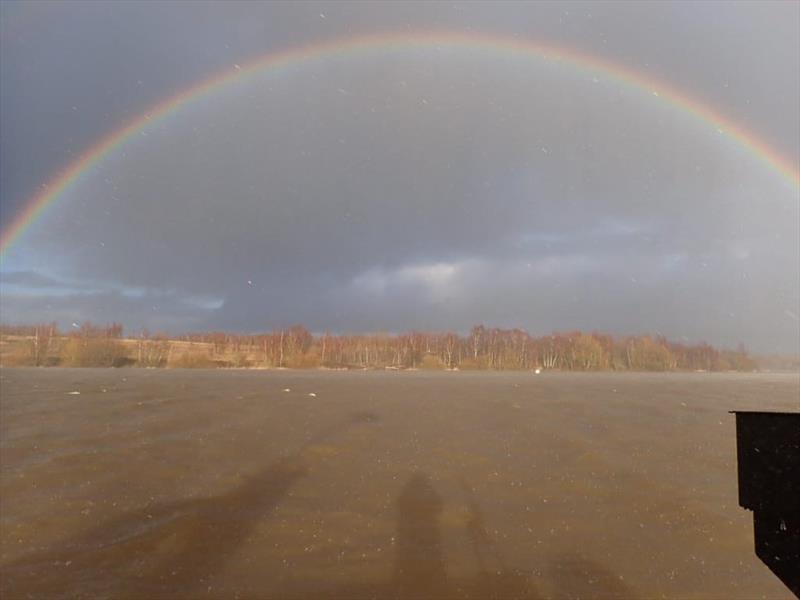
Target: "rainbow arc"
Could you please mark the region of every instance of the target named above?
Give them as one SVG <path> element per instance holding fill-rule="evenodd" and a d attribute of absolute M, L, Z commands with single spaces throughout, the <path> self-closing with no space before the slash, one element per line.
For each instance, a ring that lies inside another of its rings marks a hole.
<path fill-rule="evenodd" d="M 448 32 L 429 32 L 410 35 L 393 33 L 369 35 L 324 42 L 268 54 L 243 65 L 235 65 L 172 96 L 151 107 L 91 146 L 77 159 L 40 187 L 40 191 L 27 201 L 24 208 L 9 224 L 0 235 L 0 258 L 34 224 L 45 211 L 98 162 L 124 144 L 146 126 L 167 118 L 196 100 L 241 79 L 269 70 L 299 66 L 308 61 L 330 57 L 339 57 L 379 50 L 430 48 L 476 49 L 507 53 L 548 61 L 556 61 L 579 70 L 601 74 L 631 87 L 647 90 L 652 101 L 661 102 L 694 115 L 724 135 L 734 140 L 771 169 L 785 178 L 795 187 L 800 187 L 800 173 L 798 167 L 748 130 L 712 108 L 664 82 L 653 79 L 647 75 L 587 54 L 552 45 L 504 37 Z"/>

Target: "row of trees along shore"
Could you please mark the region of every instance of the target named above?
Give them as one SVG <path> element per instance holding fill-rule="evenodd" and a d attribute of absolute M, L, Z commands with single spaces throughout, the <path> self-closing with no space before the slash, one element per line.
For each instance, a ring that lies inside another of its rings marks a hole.
<path fill-rule="evenodd" d="M 52 324 L 0 327 L 0 361 L 5 365 L 106 367 L 113 366 L 169 367 L 334 368 L 502 370 L 531 370 L 535 369 L 664 371 L 679 370 L 728 371 L 753 371 L 758 366 L 741 345 L 735 350 L 722 350 L 705 343 L 691 345 L 672 342 L 661 336 L 644 335 L 624 336 L 574 331 L 534 337 L 522 329 L 504 329 L 476 326 L 465 336 L 454 333 L 411 332 L 398 335 L 383 334 L 349 335 L 313 335 L 301 325 L 259 334 L 237 334 L 217 331 L 171 336 L 143 331 L 125 338 L 121 324 L 102 326 L 86 323 L 65 333 Z"/>

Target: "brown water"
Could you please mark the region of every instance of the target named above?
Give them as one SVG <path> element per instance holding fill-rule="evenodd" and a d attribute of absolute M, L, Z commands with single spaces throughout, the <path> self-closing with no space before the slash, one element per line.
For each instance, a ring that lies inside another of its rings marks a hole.
<path fill-rule="evenodd" d="M 790 594 L 753 555 L 752 514 L 738 507 L 733 409 L 799 409 L 800 381 L 797 375 L 687 374 L 556 374 L 200 371 L 5 369 L 0 372 L 0 493 L 0 595 L 4 598 L 52 597 L 205 598 L 790 598 Z"/>

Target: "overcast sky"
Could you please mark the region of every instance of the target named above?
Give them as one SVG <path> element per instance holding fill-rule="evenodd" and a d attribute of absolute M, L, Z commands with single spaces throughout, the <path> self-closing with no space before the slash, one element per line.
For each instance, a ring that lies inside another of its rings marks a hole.
<path fill-rule="evenodd" d="M 5 323 L 56 320 L 65 327 L 88 319 L 172 332 L 216 328 L 258 332 L 302 321 L 313 331 L 466 330 L 475 323 L 528 329 L 534 335 L 575 328 L 623 333 L 658 332 L 678 340 L 733 346 L 741 341 L 757 352 L 800 352 L 800 196 L 796 186 L 738 141 L 647 88 L 636 89 L 605 73 L 484 48 L 395 45 L 259 73 L 217 90 L 136 135 L 85 173 L 9 251 L 2 262 L 1 316 Z M 0 222 L 4 229 L 41 186 L 95 143 L 149 107 L 232 65 L 307 43 L 372 33 L 473 32 L 555 45 L 603 59 L 670 85 L 752 132 L 797 169 L 800 145 L 800 3 L 386 3 L 59 3 L 0 4 Z"/>

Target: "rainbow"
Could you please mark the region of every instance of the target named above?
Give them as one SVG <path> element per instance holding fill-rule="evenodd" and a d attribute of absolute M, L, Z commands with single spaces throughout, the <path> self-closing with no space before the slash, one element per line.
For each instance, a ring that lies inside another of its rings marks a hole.
<path fill-rule="evenodd" d="M 386 33 L 332 40 L 265 55 L 241 66 L 235 65 L 156 104 L 96 143 L 42 186 L 0 235 L 0 259 L 8 250 L 66 190 L 107 155 L 124 144 L 145 127 L 168 117 L 191 103 L 234 81 L 263 71 L 295 66 L 313 60 L 380 49 L 439 48 L 459 48 L 503 52 L 552 61 L 559 61 L 574 68 L 589 72 L 599 72 L 626 85 L 651 92 L 655 101 L 663 102 L 693 115 L 738 143 L 770 168 L 787 179 L 795 187 L 800 187 L 800 173 L 796 165 L 742 126 L 735 124 L 728 117 L 662 81 L 658 81 L 647 75 L 591 55 L 552 45 L 513 38 L 454 32 L 429 32 L 414 34 Z"/>

